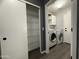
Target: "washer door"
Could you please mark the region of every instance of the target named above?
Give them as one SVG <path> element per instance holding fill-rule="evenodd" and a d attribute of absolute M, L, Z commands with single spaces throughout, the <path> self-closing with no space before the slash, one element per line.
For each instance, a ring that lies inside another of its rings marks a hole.
<path fill-rule="evenodd" d="M 57 34 L 53 33 L 52 32 L 50 41 L 52 42 L 56 40 L 56 35 Z"/>

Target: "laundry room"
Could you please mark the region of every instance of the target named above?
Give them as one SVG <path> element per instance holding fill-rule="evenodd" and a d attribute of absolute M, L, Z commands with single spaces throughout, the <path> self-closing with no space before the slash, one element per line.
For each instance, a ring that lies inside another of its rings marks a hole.
<path fill-rule="evenodd" d="M 55 46 L 59 47 L 58 46 L 60 47 L 60 45 L 63 46 L 64 47 L 62 50 L 62 47 L 61 48 L 61 50 L 60 51 L 68 48 L 68 51 L 66 52 L 69 52 L 69 55 L 72 56 L 72 47 L 73 37 L 72 39 L 73 35 L 73 27 L 72 23 L 73 25 L 72 16 L 72 3 L 74 3 L 70 0 L 62 1 L 64 0 L 61 0 L 57 1 L 59 0 L 55 1 L 56 2 L 49 4 L 49 3 L 45 6 L 46 10 L 45 8 L 46 12 L 46 25 L 47 23 L 46 28 L 46 33 L 47 31 L 46 35 L 49 37 L 46 37 L 48 42 L 47 41 L 48 47 L 47 45 L 48 51 L 49 53 L 51 50 L 52 48 L 52 50 L 55 49 L 55 50 L 60 48 L 55 48 L 57 47 Z M 61 52 L 58 53 L 62 54 L 61 53 Z"/>

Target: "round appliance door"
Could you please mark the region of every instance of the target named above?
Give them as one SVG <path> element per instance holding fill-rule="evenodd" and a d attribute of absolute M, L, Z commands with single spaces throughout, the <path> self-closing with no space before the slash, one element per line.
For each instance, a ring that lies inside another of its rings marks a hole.
<path fill-rule="evenodd" d="M 52 42 L 56 41 L 56 35 L 57 34 L 53 33 L 51 35 L 50 41 Z"/>
<path fill-rule="evenodd" d="M 63 33 L 60 33 L 59 37 L 59 41 L 62 42 L 63 42 L 64 37 L 63 39 Z"/>

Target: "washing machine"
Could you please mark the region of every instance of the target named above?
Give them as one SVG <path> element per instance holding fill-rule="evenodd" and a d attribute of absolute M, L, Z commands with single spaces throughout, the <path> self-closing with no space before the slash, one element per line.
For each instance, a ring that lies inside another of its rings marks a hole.
<path fill-rule="evenodd" d="M 57 30 L 57 44 L 63 43 L 64 38 L 63 34 L 63 30 Z"/>
<path fill-rule="evenodd" d="M 56 30 L 52 30 L 54 31 L 50 31 L 49 34 L 49 47 L 52 47 L 56 45 L 57 43 L 57 37 L 56 33 L 57 35 Z"/>

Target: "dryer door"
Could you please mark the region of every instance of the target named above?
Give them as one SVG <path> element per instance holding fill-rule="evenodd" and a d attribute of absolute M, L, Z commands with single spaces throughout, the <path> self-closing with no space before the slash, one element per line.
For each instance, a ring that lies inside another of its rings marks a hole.
<path fill-rule="evenodd" d="M 53 42 L 56 40 L 56 35 L 57 34 L 53 33 L 52 32 L 50 41 Z"/>
<path fill-rule="evenodd" d="M 63 33 L 60 33 L 59 36 L 59 43 L 62 43 L 64 38 L 63 35 Z"/>

